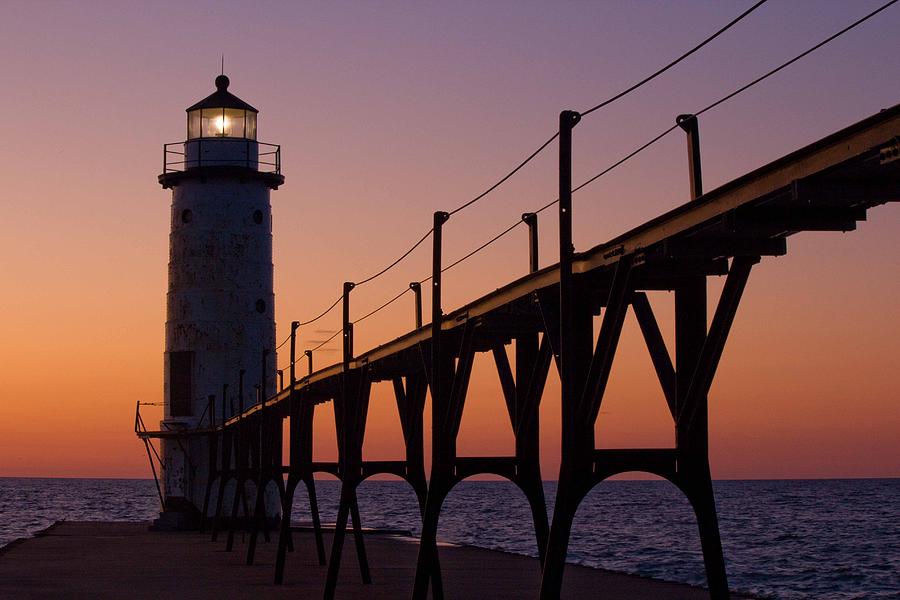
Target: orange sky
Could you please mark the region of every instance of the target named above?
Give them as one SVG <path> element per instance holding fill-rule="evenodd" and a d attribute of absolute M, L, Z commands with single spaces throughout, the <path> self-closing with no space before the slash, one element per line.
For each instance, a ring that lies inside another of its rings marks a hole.
<path fill-rule="evenodd" d="M 78 4 L 10 4 L 0 25 L 3 125 L 0 242 L 0 476 L 148 477 L 145 452 L 131 431 L 135 401 L 161 400 L 169 194 L 157 185 L 162 143 L 184 139 L 184 108 L 210 93 L 222 51 L 234 92 L 260 109 L 260 140 L 282 144 L 286 186 L 273 194 L 278 338 L 286 336 L 288 323 L 315 315 L 338 295 L 342 280 L 361 279 L 388 263 L 430 227 L 432 211 L 451 209 L 481 191 L 552 133 L 560 108 L 587 108 L 664 63 L 741 11 L 733 2 L 569 4 L 573 15 L 550 5 L 361 6 L 281 6 L 164 5 L 152 11 L 115 3 L 87 10 Z M 856 233 L 792 236 L 786 257 L 764 260 L 753 273 L 711 393 L 712 473 L 720 478 L 900 476 L 900 329 L 896 299 L 900 294 L 900 206 L 874 208 Z M 700 120 L 707 190 L 900 100 L 894 32 L 900 29 L 900 9 L 889 9 L 882 17 Z M 583 181 L 673 122 L 676 114 L 695 110 L 837 30 L 879 3 L 820 3 L 812 16 L 802 3 L 771 3 L 671 74 L 577 126 L 575 137 L 575 182 Z M 675 135 L 576 195 L 576 247 L 584 250 L 687 199 L 684 139 Z M 598 443 L 607 447 L 671 444 L 672 426 L 634 321 L 630 316 L 600 419 Z M 452 261 L 555 196 L 555 146 L 497 193 L 447 223 L 444 255 Z M 526 272 L 526 239 L 519 230 L 445 276 L 445 307 L 449 310 Z M 486 356 L 476 366 L 459 444 L 460 454 L 505 453 L 512 445 L 498 383 Z M 425 246 L 393 272 L 353 294 L 353 315 L 359 317 L 430 271 Z M 376 386 L 365 451 L 370 459 L 400 456 L 399 425 L 388 386 Z M 403 333 L 413 322 L 409 296 L 356 328 L 358 351 Z M 558 387 L 552 373 L 541 410 L 545 476 L 555 478 L 559 427 Z M 333 455 L 331 408 L 322 407 L 317 422 L 319 456 Z M 554 217 L 541 220 L 542 266 L 555 261 Z M 337 312 L 302 334 L 301 344 L 329 335 L 340 324 Z M 671 295 L 651 296 L 666 333 L 671 333 Z M 338 359 L 333 351 L 316 356 L 319 365 Z"/>

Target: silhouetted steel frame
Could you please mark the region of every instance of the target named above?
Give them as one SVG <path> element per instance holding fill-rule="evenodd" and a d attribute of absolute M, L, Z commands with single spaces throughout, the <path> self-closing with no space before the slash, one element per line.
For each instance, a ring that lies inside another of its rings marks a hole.
<path fill-rule="evenodd" d="M 341 500 L 325 594 L 333 598 L 348 515 L 352 517 L 363 581 L 369 580 L 356 503 L 356 486 L 375 473 L 393 473 L 411 483 L 419 500 L 424 522 L 413 597 L 424 598 L 431 580 L 435 597 L 443 596 L 435 539 L 442 500 L 459 480 L 480 472 L 508 477 L 524 489 L 540 484 L 537 450 L 538 407 L 551 360 L 555 359 L 562 383 L 562 457 L 552 526 L 547 534 L 535 505 L 543 505 L 542 491 L 524 490 L 533 508 L 536 533 L 542 556 L 541 598 L 559 598 L 570 528 L 579 503 L 596 484 L 623 471 L 646 471 L 671 481 L 686 495 L 696 514 L 711 596 L 729 597 L 708 461 L 707 396 L 750 272 L 761 257 L 785 254 L 785 236 L 800 231 L 851 231 L 871 206 L 900 199 L 900 164 L 884 146 L 895 147 L 900 136 L 900 106 L 895 106 L 731 182 L 702 197 L 698 127 L 692 114 L 677 118 L 687 137 L 692 201 L 577 257 L 571 245 L 571 132 L 579 116 L 567 110 L 560 117 L 560 264 L 531 274 L 447 315 L 441 311 L 441 230 L 448 213 L 435 213 L 431 323 L 393 341 L 353 358 L 348 287 L 344 295 L 344 355 L 342 363 L 311 374 L 266 402 L 245 410 L 213 429 L 220 458 L 218 505 L 227 479 L 238 479 L 228 536 L 232 539 L 237 503 L 247 480 L 263 481 L 271 471 L 280 473 L 280 444 L 262 444 L 273 424 L 290 417 L 291 460 L 286 472 L 296 482 L 316 471 L 328 471 L 342 480 Z M 675 448 L 595 449 L 594 430 L 628 307 L 632 307 L 677 430 Z M 516 457 L 457 458 L 456 440 L 475 353 L 492 352 L 516 438 Z M 405 461 L 364 461 L 361 453 L 372 382 L 388 380 L 393 384 L 406 446 Z M 337 464 L 312 462 L 312 413 L 316 404 L 334 401 L 339 456 Z M 675 363 L 671 359 L 646 293 L 658 290 L 675 291 Z M 427 386 L 432 390 L 432 480 L 425 484 L 422 418 Z M 728 276 L 707 331 L 706 277 Z M 209 430 L 138 432 L 141 438 L 209 435 Z M 289 519 L 282 520 L 281 567 L 289 541 Z M 516 372 L 513 377 L 505 345 L 516 341 Z M 529 264 L 537 267 L 535 228 Z M 593 316 L 602 316 L 599 332 L 594 337 Z M 286 491 L 281 498 L 284 512 L 293 494 Z M 214 517 L 213 536 L 218 532 L 221 506 Z"/>
<path fill-rule="evenodd" d="M 352 515 L 354 522 L 354 535 L 363 584 L 371 582 L 362 534 L 358 525 L 360 520 L 356 497 L 356 489 L 363 480 L 377 474 L 393 474 L 407 481 L 416 493 L 422 514 L 425 510 L 427 486 L 424 469 L 423 434 L 423 413 L 426 393 L 425 372 L 421 365 L 413 364 L 413 368 L 389 377 L 393 387 L 403 432 L 406 455 L 404 460 L 392 461 L 364 461 L 362 451 L 372 383 L 386 378 L 378 378 L 366 364 L 354 369 L 349 368 L 353 357 L 352 324 L 349 317 L 349 294 L 355 286 L 348 282 L 344 285 L 343 308 L 343 372 L 340 377 L 341 394 L 334 397 L 334 405 L 338 439 L 339 467 L 341 474 L 341 494 L 324 594 L 324 598 L 333 598 L 335 594 L 348 515 Z M 421 312 L 417 308 L 417 321 Z M 442 589 L 438 581 L 436 588 Z"/>
<path fill-rule="evenodd" d="M 528 330 L 516 332 L 484 332 L 479 319 L 464 319 L 460 332 L 450 335 L 442 331 L 443 313 L 441 306 L 442 228 L 450 216 L 446 212 L 435 212 L 433 228 L 432 312 L 430 360 L 426 365 L 432 396 L 432 467 L 424 513 L 413 596 L 418 599 L 427 597 L 429 579 L 432 583 L 433 598 L 443 597 L 442 591 L 436 540 L 437 529 L 443 502 L 456 484 L 468 477 L 483 474 L 499 475 L 516 484 L 524 493 L 532 510 L 538 553 L 543 556 L 549 529 L 539 463 L 539 405 L 550 362 L 549 339 L 540 340 L 540 330 Z M 510 457 L 457 457 L 456 444 L 475 355 L 480 351 L 492 353 L 515 440 L 515 455 Z M 537 220 L 535 214 L 525 214 L 522 219 L 529 225 L 529 267 L 532 272 L 537 270 Z M 514 339 L 516 344 L 516 374 L 512 371 L 505 345 Z"/>
<path fill-rule="evenodd" d="M 594 486 L 611 476 L 628 471 L 641 471 L 655 474 L 672 482 L 688 497 L 697 517 L 709 589 L 713 598 L 726 599 L 729 595 L 708 460 L 707 395 L 752 266 L 761 259 L 758 255 L 734 256 L 709 332 L 706 328 L 706 275 L 679 276 L 672 286 L 675 293 L 676 367 L 671 362 L 647 297 L 630 278 L 635 255 L 621 255 L 615 267 L 605 303 L 600 330 L 593 350 L 592 308 L 577 300 L 589 295 L 577 292 L 578 282 L 571 278 L 571 264 L 565 257 L 571 236 L 571 130 L 578 119 L 565 111 L 560 118 L 560 241 L 561 245 L 560 306 L 560 368 L 562 381 L 563 439 L 559 481 L 547 557 L 543 565 L 541 599 L 559 599 L 571 526 L 580 502 Z M 676 427 L 676 448 L 596 450 L 594 431 L 628 306 L 632 304 Z M 703 195 L 697 120 L 693 115 L 680 115 L 677 122 L 687 133 L 691 195 L 693 200 Z"/>

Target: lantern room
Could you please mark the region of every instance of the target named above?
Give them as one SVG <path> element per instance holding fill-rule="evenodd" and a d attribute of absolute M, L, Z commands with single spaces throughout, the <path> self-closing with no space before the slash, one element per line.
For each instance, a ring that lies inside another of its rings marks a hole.
<path fill-rule="evenodd" d="M 285 181 L 280 171 L 280 149 L 278 145 L 259 142 L 257 138 L 258 110 L 228 91 L 230 80 L 223 74 L 215 78 L 216 91 L 187 109 L 187 135 L 184 141 L 165 144 L 163 148 L 163 172 L 158 178 L 164 188 L 173 188 L 183 181 L 195 177 L 205 178 L 212 175 L 223 176 L 262 179 L 271 189 L 275 189 Z"/>
<path fill-rule="evenodd" d="M 214 138 L 234 138 L 254 140 L 257 138 L 257 118 L 258 110 L 228 91 L 230 80 L 226 75 L 220 75 L 215 79 L 216 92 L 187 109 L 187 139 Z"/>

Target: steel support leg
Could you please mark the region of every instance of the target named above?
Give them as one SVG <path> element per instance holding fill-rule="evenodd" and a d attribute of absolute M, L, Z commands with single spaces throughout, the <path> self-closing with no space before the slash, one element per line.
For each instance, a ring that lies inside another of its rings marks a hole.
<path fill-rule="evenodd" d="M 324 566 L 326 563 L 326 554 L 324 545 L 323 534 L 321 525 L 314 479 L 312 474 L 304 478 L 304 482 L 307 488 L 311 517 L 313 527 L 319 565 Z"/>
<path fill-rule="evenodd" d="M 288 540 L 291 535 L 291 519 L 293 499 L 296 487 L 299 483 L 300 479 L 289 476 L 283 497 L 282 506 L 282 517 L 276 557 L 274 580 L 274 584 L 282 584 L 288 547 Z"/>
<path fill-rule="evenodd" d="M 201 532 L 205 531 L 208 519 L 208 514 L 211 492 L 218 473 L 214 470 L 211 470 L 205 490 L 200 523 L 200 530 Z"/>
<path fill-rule="evenodd" d="M 560 474 L 552 522 L 550 528 L 546 553 L 543 565 L 540 592 L 540 600 L 558 600 L 562 589 L 563 575 L 566 561 L 571 530 L 578 504 L 578 500 L 574 493 L 572 476 Z"/>
<path fill-rule="evenodd" d="M 221 517 L 224 499 L 224 496 L 227 485 L 228 478 L 223 474 L 220 478 L 220 482 L 218 488 L 218 494 L 216 500 L 216 506 L 214 516 L 213 515 L 211 541 L 216 542 L 219 534 L 221 523 Z"/>
<path fill-rule="evenodd" d="M 583 386 L 581 362 L 578 355 L 578 339 L 583 336 L 576 332 L 576 303 L 572 265 L 574 253 L 572 234 L 572 130 L 581 118 L 577 112 L 563 110 L 559 116 L 559 270 L 560 274 L 559 295 L 559 343 L 556 349 L 560 376 L 562 416 L 562 454 L 557 496 L 542 575 L 540 598 L 556 600 L 560 594 L 569 538 L 577 504 L 574 495 L 576 464 L 577 409 Z"/>
<path fill-rule="evenodd" d="M 286 494 L 286 487 L 281 468 L 280 467 L 274 471 L 277 475 L 274 480 L 279 492 L 279 497 L 282 508 L 282 514 L 284 510 Z M 290 528 L 288 529 L 287 546 L 289 551 L 292 552 L 294 551 L 293 539 Z M 268 536 L 265 541 L 269 541 Z"/>
<path fill-rule="evenodd" d="M 212 531 L 212 542 L 217 541 L 221 525 L 221 517 L 227 483 L 230 478 L 229 473 L 231 469 L 230 465 L 231 457 L 230 447 L 224 444 L 230 443 L 230 440 L 226 441 L 223 436 L 223 469 L 220 476 L 218 492 L 215 513 L 213 520 Z"/>
<path fill-rule="evenodd" d="M 691 473 L 689 481 L 682 488 L 689 500 L 696 515 L 708 586 L 712 600 L 728 600 L 730 596 L 723 552 L 718 524 L 717 513 L 709 468 L 707 464 L 705 468 L 701 468 Z"/>
<path fill-rule="evenodd" d="M 342 485 L 341 496 L 332 544 L 330 564 L 329 562 L 324 595 L 325 600 L 330 600 L 334 598 L 340 567 L 341 557 L 348 518 L 352 512 L 354 535 L 356 540 L 357 552 L 362 579 L 364 584 L 372 583 L 363 541 L 355 490 L 357 482 L 353 481 L 345 481 Z"/>
<path fill-rule="evenodd" d="M 362 582 L 370 585 L 372 581 L 367 557 L 363 535 L 356 491 L 356 487 L 354 485 L 351 496 L 350 512 L 352 520 L 353 533 Z"/>
<path fill-rule="evenodd" d="M 442 505 L 447 493 L 447 485 L 433 479 L 429 486 L 422 518 L 422 525 L 413 594 L 413 600 L 426 600 L 428 593 L 429 581 L 442 582 L 439 571 L 435 571 L 435 567 L 439 567 L 439 559 L 437 551 L 437 532 L 440 513 Z M 435 599 L 442 598 L 442 584 L 439 596 L 437 584 L 432 594 Z"/>
<path fill-rule="evenodd" d="M 525 494 L 531 508 L 536 541 L 540 561 L 543 566 L 546 556 L 546 551 L 549 538 L 549 523 L 547 512 L 546 502 L 541 480 L 538 475 L 537 480 L 532 483 L 521 488 Z"/>
<path fill-rule="evenodd" d="M 267 530 L 266 522 L 265 491 L 268 483 L 261 474 L 257 480 L 255 505 L 252 517 L 248 516 L 252 523 L 251 528 L 246 559 L 246 565 L 253 565 L 255 557 L 255 551 L 258 539 L 260 529 Z M 266 530 L 266 537 L 268 542 L 268 534 Z"/>
<path fill-rule="evenodd" d="M 244 501 L 245 517 L 247 513 L 246 499 L 244 495 L 245 478 L 239 474 L 236 481 L 229 524 L 225 551 L 229 552 L 233 549 L 235 529 L 237 523 L 238 513 L 241 497 Z"/>

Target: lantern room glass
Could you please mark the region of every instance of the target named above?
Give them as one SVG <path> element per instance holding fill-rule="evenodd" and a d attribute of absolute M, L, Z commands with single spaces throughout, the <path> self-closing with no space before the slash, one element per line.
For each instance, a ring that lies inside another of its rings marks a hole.
<path fill-rule="evenodd" d="M 225 108 L 204 108 L 188 112 L 188 139 L 207 138 L 235 138 L 256 140 L 257 116 L 254 112 L 241 109 Z"/>

